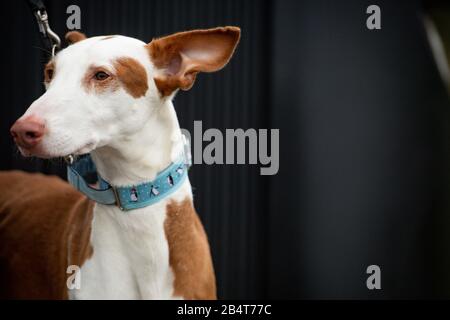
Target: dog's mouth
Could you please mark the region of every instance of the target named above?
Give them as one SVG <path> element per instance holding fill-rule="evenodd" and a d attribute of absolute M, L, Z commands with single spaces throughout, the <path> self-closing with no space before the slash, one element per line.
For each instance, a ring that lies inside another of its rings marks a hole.
<path fill-rule="evenodd" d="M 94 142 L 89 142 L 82 147 L 78 149 L 74 152 L 68 155 L 75 155 L 77 156 L 89 153 L 90 152 L 96 148 L 96 143 Z"/>
<path fill-rule="evenodd" d="M 77 148 L 74 148 L 74 151 L 68 152 L 59 152 L 56 150 L 47 150 L 43 147 L 39 145 L 33 148 L 29 149 L 24 148 L 19 146 L 17 146 L 22 156 L 27 157 L 35 157 L 44 159 L 61 158 L 59 157 L 65 158 L 69 156 L 80 156 L 89 153 L 95 149 L 97 144 L 95 142 L 91 141 Z"/>

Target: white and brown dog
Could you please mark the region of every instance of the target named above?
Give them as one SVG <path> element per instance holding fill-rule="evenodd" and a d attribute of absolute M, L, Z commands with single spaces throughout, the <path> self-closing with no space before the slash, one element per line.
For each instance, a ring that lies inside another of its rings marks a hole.
<path fill-rule="evenodd" d="M 191 186 L 188 179 L 173 193 L 154 204 L 128 212 L 121 211 L 117 206 L 95 203 L 58 178 L 15 171 L 0 173 L 0 298 L 95 299 L 216 299 L 215 277 L 207 239 L 201 223 L 193 207 Z M 88 38 L 77 32 L 70 32 L 65 36 L 71 45 L 56 55 L 45 67 L 45 79 L 46 93 L 34 102 L 10 130 L 22 155 L 49 158 L 90 153 L 100 175 L 113 186 L 130 186 L 154 179 L 160 171 L 169 166 L 182 151 L 183 141 L 177 117 L 171 100 L 178 89 L 187 90 L 193 85 L 197 73 L 217 71 L 226 65 L 233 53 L 240 38 L 240 30 L 236 26 L 183 32 L 156 39 L 147 44 L 136 39 L 122 36 L 104 36 Z M 80 266 L 80 289 L 67 290 L 67 268 L 72 265 Z"/>

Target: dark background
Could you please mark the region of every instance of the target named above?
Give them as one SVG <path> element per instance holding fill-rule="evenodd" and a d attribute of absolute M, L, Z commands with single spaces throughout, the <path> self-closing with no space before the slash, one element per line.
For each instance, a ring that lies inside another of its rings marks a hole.
<path fill-rule="evenodd" d="M 180 92 L 174 101 L 182 127 L 192 130 L 194 120 L 203 120 L 203 128 L 280 128 L 280 170 L 277 176 L 259 176 L 259 166 L 241 165 L 194 166 L 190 173 L 197 208 L 209 236 L 221 298 L 421 298 L 450 297 L 450 220 L 448 216 L 449 154 L 449 100 L 433 60 L 421 22 L 422 6 L 419 1 L 375 1 L 381 8 L 382 30 L 371 31 L 366 28 L 366 9 L 373 1 L 291 0 L 223 0 L 71 1 L 45 1 L 53 30 L 61 36 L 66 32 L 67 6 L 76 3 L 82 11 L 82 31 L 89 35 L 121 34 L 149 41 L 154 37 L 188 29 L 232 25 L 241 26 L 242 38 L 235 56 L 224 70 L 216 74 L 200 75 L 190 92 Z M 65 169 L 59 161 L 48 162 L 21 158 L 8 135 L 9 127 L 43 91 L 42 68 L 45 59 L 34 19 L 24 1 L 14 1 L 2 9 L 3 55 L 2 103 L 0 110 L 1 153 L 0 169 L 21 169 L 65 176 Z M 366 267 L 372 264 L 380 265 L 382 274 L 382 290 L 369 291 L 366 287 Z"/>

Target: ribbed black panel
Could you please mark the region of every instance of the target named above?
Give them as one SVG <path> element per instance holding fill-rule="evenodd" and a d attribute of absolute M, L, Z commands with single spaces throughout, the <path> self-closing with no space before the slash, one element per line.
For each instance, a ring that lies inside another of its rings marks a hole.
<path fill-rule="evenodd" d="M 203 120 L 203 130 L 213 127 L 221 129 L 230 128 L 266 128 L 268 92 L 267 61 L 268 53 L 266 37 L 270 26 L 265 18 L 270 7 L 259 1 L 228 0 L 224 1 L 197 0 L 107 1 L 103 0 L 89 1 L 71 1 L 45 1 L 50 15 L 50 22 L 54 30 L 62 37 L 66 31 L 66 8 L 72 4 L 80 5 L 82 16 L 82 31 L 91 36 L 98 35 L 120 34 L 138 38 L 148 42 L 155 37 L 189 29 L 231 25 L 241 26 L 242 30 L 242 39 L 235 55 L 227 67 L 218 73 L 199 75 L 193 88 L 188 92 L 182 92 L 174 99 L 181 126 L 193 132 L 193 120 Z M 264 228 L 267 207 L 264 201 L 266 179 L 260 177 L 259 168 L 245 165 L 228 166 L 224 165 L 211 166 L 197 165 L 192 168 L 190 175 L 194 190 L 195 204 L 209 236 L 218 282 L 220 298 L 252 298 L 263 297 L 265 264 L 263 260 Z M 35 160 L 24 160 L 17 152 L 7 137 L 8 128 L 43 91 L 42 80 L 42 66 L 45 59 L 40 50 L 32 47 L 40 45 L 35 23 L 24 1 L 15 1 L 12 20 L 14 33 L 9 60 L 14 62 L 7 66 L 12 79 L 7 102 L 1 109 L 1 132 L 6 139 L 2 138 L 2 147 L 7 146 L 0 161 L 2 169 L 17 168 L 48 173 L 55 173 L 65 176 L 65 171 L 61 163 Z"/>
<path fill-rule="evenodd" d="M 215 74 L 201 74 L 190 92 L 180 92 L 174 101 L 182 127 L 192 130 L 193 120 L 203 120 L 203 128 L 280 128 L 280 171 L 275 177 L 261 177 L 257 166 L 240 165 L 194 166 L 190 174 L 197 208 L 210 239 L 221 298 L 414 298 L 449 297 L 450 288 L 449 153 L 449 101 L 430 52 L 420 18 L 422 13 L 419 0 L 376 0 L 381 9 L 382 30 L 369 31 L 366 27 L 366 7 L 374 3 L 370 0 L 278 0 L 274 1 L 238 0 L 181 0 L 87 1 L 47 1 L 52 25 L 61 36 L 66 31 L 67 5 L 78 4 L 82 11 L 82 30 L 89 35 L 122 34 L 148 41 L 153 37 L 183 30 L 236 24 L 242 28 L 242 40 L 234 57 L 225 69 Z M 17 154 L 8 135 L 9 126 L 43 91 L 41 74 L 44 60 L 40 50 L 32 47 L 39 44 L 35 23 L 24 1 L 13 1 L 11 9 L 2 8 L 4 69 L 0 114 L 1 146 L 0 169 L 16 168 L 65 175 L 61 164 L 24 159 Z M 368 290 L 366 269 L 369 264 L 379 264 L 382 274 L 382 290 Z"/>

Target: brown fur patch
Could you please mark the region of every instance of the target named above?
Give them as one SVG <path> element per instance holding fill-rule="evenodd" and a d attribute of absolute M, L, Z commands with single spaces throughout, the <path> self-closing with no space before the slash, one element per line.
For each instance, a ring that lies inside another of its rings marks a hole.
<path fill-rule="evenodd" d="M 121 57 L 114 61 L 113 65 L 115 70 L 115 74 L 108 70 L 102 67 L 92 66 L 89 67 L 82 81 L 83 87 L 89 92 L 92 88 L 98 93 L 103 93 L 108 90 L 113 91 L 117 90 L 122 85 L 126 92 L 135 98 L 141 97 L 145 95 L 148 89 L 147 73 L 144 67 L 135 59 L 128 57 Z M 106 73 L 110 76 L 106 79 L 101 81 L 95 79 L 95 74 L 101 71 Z"/>
<path fill-rule="evenodd" d="M 226 65 L 233 54 L 240 38 L 240 28 L 228 26 L 219 28 L 203 30 L 196 30 L 178 33 L 157 39 L 155 39 L 146 45 L 151 59 L 155 66 L 163 72 L 155 78 L 155 83 L 161 93 L 162 96 L 170 95 L 173 91 L 179 88 L 183 90 L 187 90 L 191 88 L 198 72 L 211 72 L 218 71 Z"/>
<path fill-rule="evenodd" d="M 93 203 L 61 179 L 37 174 L 30 174 L 17 171 L 0 172 L 0 295 L 0 299 L 68 299 L 66 282 L 70 274 L 66 274 L 68 265 L 77 265 L 81 267 L 94 253 L 90 242 L 91 224 L 93 215 Z"/>
<path fill-rule="evenodd" d="M 147 73 L 144 67 L 136 60 L 132 58 L 127 57 L 123 57 L 118 59 L 114 62 L 114 66 L 116 70 L 116 75 L 119 80 L 123 85 L 125 89 L 129 94 L 135 98 L 138 98 L 144 96 L 148 89 Z"/>
<path fill-rule="evenodd" d="M 112 35 L 110 36 L 106 36 L 101 39 L 102 40 L 106 40 L 111 39 L 115 37 L 116 36 Z"/>
<path fill-rule="evenodd" d="M 167 212 L 164 227 L 169 246 L 169 253 L 170 265 L 173 271 L 175 277 L 174 284 L 174 296 L 180 296 L 186 299 L 216 299 L 216 287 L 214 271 L 207 238 L 203 227 L 190 199 L 185 199 L 182 203 L 172 202 L 167 205 Z"/>
<path fill-rule="evenodd" d="M 48 84 L 53 79 L 55 71 L 55 65 L 53 61 L 51 61 L 47 63 L 44 68 L 44 82 Z"/>
<path fill-rule="evenodd" d="M 86 39 L 87 38 L 86 35 L 78 31 L 69 31 L 71 32 L 67 32 L 65 36 L 66 41 L 70 44 L 74 44 L 75 43 Z"/>

